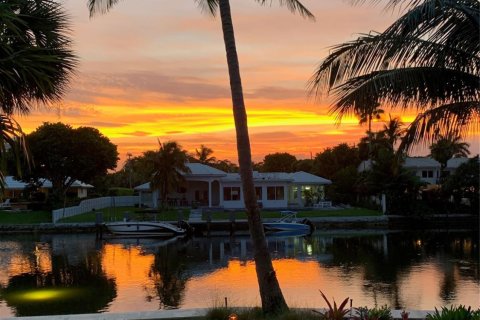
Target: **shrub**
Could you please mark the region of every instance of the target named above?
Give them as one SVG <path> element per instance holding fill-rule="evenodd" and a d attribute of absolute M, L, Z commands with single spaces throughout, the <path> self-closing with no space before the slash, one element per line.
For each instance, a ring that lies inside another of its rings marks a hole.
<path fill-rule="evenodd" d="M 334 299 L 333 302 L 333 306 L 321 290 L 319 290 L 321 294 L 323 299 L 324 299 L 328 306 L 328 310 L 324 313 L 323 314 L 323 318 L 326 320 L 343 320 L 343 319 L 349 311 L 349 308 L 345 308 L 349 300 L 348 296 L 338 307 Z"/>
<path fill-rule="evenodd" d="M 356 320 L 389 320 L 393 319 L 391 312 L 387 305 L 383 305 L 385 306 L 378 308 L 377 307 L 370 309 L 367 307 L 362 307 L 357 309 L 357 315 Z"/>
<path fill-rule="evenodd" d="M 480 309 L 472 310 L 470 306 L 467 308 L 462 305 L 457 306 L 451 306 L 450 308 L 444 307 L 440 311 L 435 308 L 435 313 L 427 315 L 426 320 L 480 320 Z"/>

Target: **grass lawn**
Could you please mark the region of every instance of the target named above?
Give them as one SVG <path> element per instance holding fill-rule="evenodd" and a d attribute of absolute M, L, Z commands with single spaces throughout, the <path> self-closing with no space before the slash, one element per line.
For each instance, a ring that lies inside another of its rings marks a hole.
<path fill-rule="evenodd" d="M 123 220 L 124 216 L 127 215 L 132 219 L 141 221 L 144 220 L 176 221 L 178 220 L 178 209 L 168 210 L 158 213 L 140 212 L 139 208 L 133 207 L 116 207 L 114 208 L 106 208 L 81 214 L 76 216 L 61 219 L 57 222 L 77 223 L 78 222 L 95 222 L 96 212 L 102 212 L 104 222 L 113 221 L 118 221 Z M 183 215 L 183 220 L 188 220 L 190 211 L 189 209 L 182 209 Z"/>
<path fill-rule="evenodd" d="M 379 216 L 384 215 L 379 211 L 361 208 L 348 208 L 350 209 L 334 210 L 321 210 L 301 211 L 297 211 L 297 217 L 300 218 L 323 217 L 345 217 L 368 216 Z M 212 220 L 227 220 L 231 217 L 229 212 L 212 212 Z M 262 218 L 280 218 L 281 216 L 280 211 L 261 211 Z M 235 211 L 235 219 L 247 219 L 246 213 L 243 211 Z M 202 218 L 206 221 L 207 214 L 203 212 Z"/>
<path fill-rule="evenodd" d="M 48 223 L 52 222 L 52 216 L 50 211 L 0 211 L 0 224 L 4 225 L 11 224 L 31 224 L 44 223 Z"/>

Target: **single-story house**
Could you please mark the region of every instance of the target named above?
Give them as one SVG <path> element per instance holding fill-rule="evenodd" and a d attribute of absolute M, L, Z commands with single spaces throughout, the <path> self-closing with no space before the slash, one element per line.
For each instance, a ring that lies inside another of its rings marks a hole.
<path fill-rule="evenodd" d="M 434 185 L 434 184 L 438 184 L 440 178 L 440 174 L 441 167 L 440 163 L 432 158 L 428 157 L 406 157 L 403 166 L 407 169 L 413 172 L 423 182 Z M 452 174 L 461 164 L 465 163 L 470 159 L 465 157 L 459 158 L 453 158 L 448 161 L 445 170 L 446 175 Z M 359 172 L 366 171 L 371 169 L 371 160 L 367 160 L 362 162 L 359 166 L 358 170 Z"/>
<path fill-rule="evenodd" d="M 21 197 L 21 195 L 28 184 L 25 182 L 17 180 L 12 176 L 5 176 L 5 187 L 4 191 L 3 198 L 7 199 L 8 198 L 12 199 Z M 69 190 L 70 193 L 74 193 L 79 198 L 86 198 L 88 195 L 88 189 L 95 188 L 91 185 L 77 180 L 75 180 L 71 186 Z M 52 184 L 49 180 L 45 179 L 39 191 L 48 194 L 49 190 L 52 188 Z"/>
<path fill-rule="evenodd" d="M 212 167 L 198 163 L 186 163 L 191 172 L 183 174 L 186 181 L 185 185 L 180 187 L 174 192 L 170 193 L 168 201 L 170 205 L 186 206 L 194 204 L 211 208 L 238 209 L 244 208 L 244 200 L 239 173 L 227 173 Z M 264 208 L 290 208 L 310 206 L 324 199 L 324 186 L 332 183 L 331 181 L 305 172 L 285 173 L 261 173 L 255 171 L 253 176 L 258 202 Z M 159 191 L 150 189 L 150 183 L 146 183 L 134 188 L 140 195 L 141 203 L 148 206 L 157 207 L 159 203 Z"/>

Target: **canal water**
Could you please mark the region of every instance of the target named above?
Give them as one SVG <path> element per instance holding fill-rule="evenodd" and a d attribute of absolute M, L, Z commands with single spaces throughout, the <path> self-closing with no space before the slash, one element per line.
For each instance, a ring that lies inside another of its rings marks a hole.
<path fill-rule="evenodd" d="M 181 239 L 105 239 L 98 242 L 92 234 L 66 235 L 0 235 L 0 317 L 79 313 L 147 311 L 176 308 L 197 308 L 219 306 L 225 304 L 225 297 L 231 306 L 257 306 L 260 302 L 250 239 L 246 236 Z M 480 290 L 479 245 L 478 232 L 426 232 L 422 233 L 402 232 L 337 230 L 333 231 L 318 231 L 309 237 L 268 237 L 268 244 L 280 284 L 289 305 L 293 307 L 314 308 L 327 306 L 320 296 L 319 289 L 338 302 L 349 296 L 355 306 L 379 307 L 386 304 L 392 308 L 420 309 L 429 310 L 446 305 L 461 304 L 479 308 Z"/>

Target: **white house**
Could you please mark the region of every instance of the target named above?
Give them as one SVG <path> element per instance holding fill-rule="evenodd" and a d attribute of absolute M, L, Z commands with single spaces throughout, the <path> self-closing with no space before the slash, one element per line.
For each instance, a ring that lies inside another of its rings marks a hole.
<path fill-rule="evenodd" d="M 406 157 L 403 166 L 413 172 L 423 182 L 430 184 L 438 184 L 440 176 L 441 166 L 439 162 L 429 157 Z M 448 161 L 445 170 L 446 175 L 452 174 L 460 165 L 467 162 L 469 158 L 462 157 L 464 158 L 453 158 Z M 372 161 L 368 160 L 361 163 L 358 169 L 359 172 L 370 170 Z"/>
<path fill-rule="evenodd" d="M 168 201 L 170 205 L 186 206 L 193 204 L 212 208 L 237 209 L 244 208 L 244 200 L 239 173 L 227 173 L 209 166 L 198 163 L 186 163 L 191 172 L 184 174 L 186 182 L 185 187 L 179 187 L 176 192 L 170 193 Z M 258 201 L 263 208 L 287 208 L 302 207 L 306 205 L 312 205 L 324 198 L 324 186 L 330 184 L 331 181 L 305 172 L 285 173 L 264 173 L 254 172 L 254 183 Z M 158 207 L 159 193 L 150 189 L 150 183 L 146 183 L 134 188 L 140 193 L 141 203 L 153 207 Z"/>
<path fill-rule="evenodd" d="M 12 176 L 5 176 L 5 182 L 3 198 L 16 198 L 20 197 L 22 193 L 27 186 L 27 183 L 17 180 Z M 76 193 L 77 197 L 82 199 L 87 197 L 88 189 L 95 188 L 91 185 L 77 180 L 75 180 L 70 188 L 70 192 Z M 49 180 L 45 179 L 41 188 L 40 192 L 48 193 L 48 190 L 52 188 L 52 184 Z"/>

